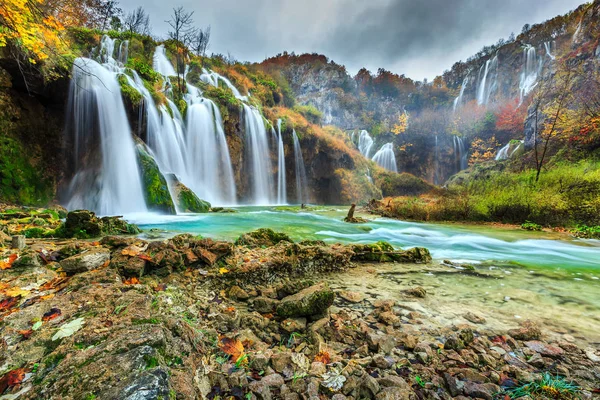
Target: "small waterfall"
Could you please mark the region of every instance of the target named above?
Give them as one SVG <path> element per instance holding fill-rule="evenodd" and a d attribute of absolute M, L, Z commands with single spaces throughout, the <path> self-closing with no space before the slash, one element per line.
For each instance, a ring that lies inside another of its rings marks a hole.
<path fill-rule="evenodd" d="M 358 147 L 359 151 L 364 157 L 369 158 L 374 141 L 366 130 L 362 130 L 360 133 Z"/>
<path fill-rule="evenodd" d="M 510 148 L 510 143 L 508 143 L 508 144 L 501 148 L 498 152 L 495 158 L 496 162 L 497 161 L 508 159 L 509 155 L 508 156 L 508 152 Z"/>
<path fill-rule="evenodd" d="M 453 145 L 454 153 L 456 161 L 456 167 L 457 171 L 461 171 L 468 168 L 468 154 L 462 138 L 458 136 L 453 136 Z"/>
<path fill-rule="evenodd" d="M 499 150 L 495 158 L 496 162 L 497 161 L 505 160 L 513 156 L 520 147 L 523 146 L 524 140 L 520 140 L 517 146 L 514 140 L 510 142 Z"/>
<path fill-rule="evenodd" d="M 305 166 L 299 140 L 294 129 L 293 132 L 293 138 L 294 148 L 295 162 L 296 184 L 296 192 L 297 200 L 298 204 L 304 204 L 308 202 L 308 192 L 307 194 L 308 185 L 306 173 Z"/>
<path fill-rule="evenodd" d="M 393 149 L 393 143 L 388 143 L 383 145 L 381 149 L 374 155 L 373 159 L 378 165 L 387 170 L 393 172 L 398 172 L 396 160 L 395 155 Z"/>
<path fill-rule="evenodd" d="M 101 41 L 100 57 L 102 64 L 91 59 L 79 58 L 75 60 L 70 87 L 67 114 L 67 133 L 73 135 L 76 173 L 69 186 L 67 209 L 89 209 L 101 215 L 112 215 L 147 211 L 138 162 L 135 147 L 121 94 L 118 78 L 123 63 L 113 58 L 114 54 L 115 41 L 105 36 Z M 126 45 L 121 45 L 120 60 L 124 61 Z"/>
<path fill-rule="evenodd" d="M 166 55 L 166 50 L 164 45 L 159 45 L 155 50 L 153 58 L 153 69 L 158 73 L 164 76 L 164 77 L 177 76 L 177 74 L 173 66 Z"/>
<path fill-rule="evenodd" d="M 277 204 L 287 204 L 287 195 L 286 174 L 285 157 L 283 141 L 281 128 L 282 122 L 279 118 L 277 122 L 278 142 L 278 183 Z"/>
<path fill-rule="evenodd" d="M 272 204 L 273 200 L 271 182 L 272 178 L 271 163 L 269 157 L 268 137 L 263 118 L 258 110 L 246 104 L 242 107 L 246 137 L 246 147 L 248 155 L 249 165 L 248 175 L 252 184 L 252 203 L 258 205 L 263 205 Z"/>
<path fill-rule="evenodd" d="M 469 80 L 469 76 L 467 75 L 464 79 L 462 83 L 459 95 L 454 101 L 453 106 L 454 113 L 457 109 L 459 107 L 462 105 L 463 98 L 465 89 L 468 84 Z"/>
<path fill-rule="evenodd" d="M 201 80 L 213 86 L 218 87 L 219 85 L 219 81 L 223 82 L 233 93 L 235 97 L 241 100 L 246 101 L 248 100 L 248 96 L 242 96 L 238 89 L 232 84 L 230 80 L 223 76 L 213 71 L 209 71 L 203 68 L 203 72 L 200 77 Z"/>
<path fill-rule="evenodd" d="M 580 40 L 580 36 L 582 28 L 583 18 L 584 17 L 582 17 L 579 22 L 575 32 L 574 33 L 572 40 L 573 43 L 578 43 Z"/>
<path fill-rule="evenodd" d="M 552 49 L 554 46 L 554 41 L 548 41 L 543 43 L 546 51 L 547 56 L 553 61 L 556 59 L 555 55 L 552 54 Z"/>
<path fill-rule="evenodd" d="M 497 55 L 487 61 L 480 69 L 479 76 L 479 81 L 477 93 L 477 100 L 479 105 L 488 105 L 491 95 L 497 90 L 498 67 L 499 63 Z"/>
<path fill-rule="evenodd" d="M 543 60 L 541 58 L 538 62 L 538 59 L 535 47 L 528 45 L 523 50 L 524 63 L 523 70 L 520 77 L 519 89 L 520 93 L 520 98 L 519 105 L 521 105 L 526 95 L 532 91 L 537 85 L 539 73 L 541 72 Z"/>

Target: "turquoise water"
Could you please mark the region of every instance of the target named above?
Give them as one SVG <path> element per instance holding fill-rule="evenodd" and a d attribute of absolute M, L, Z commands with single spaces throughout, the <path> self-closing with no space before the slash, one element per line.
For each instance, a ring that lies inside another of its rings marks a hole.
<path fill-rule="evenodd" d="M 217 213 L 196 215 L 172 216 L 153 216 L 129 217 L 130 222 L 138 223 L 146 231 L 152 229 L 174 233 L 190 233 L 218 239 L 234 240 L 243 233 L 260 228 L 269 228 L 287 233 L 293 240 L 316 239 L 331 243 L 372 243 L 383 239 L 400 248 L 425 247 L 430 250 L 435 260 L 451 260 L 455 262 L 504 264 L 515 263 L 530 267 L 551 267 L 555 270 L 585 273 L 587 279 L 597 280 L 600 276 L 600 240 L 571 239 L 564 235 L 522 231 L 522 230 L 446 224 L 430 224 L 407 222 L 381 218 L 375 219 L 365 224 L 348 224 L 341 221 L 347 208 L 327 207 L 306 212 L 291 212 L 288 208 L 266 207 L 241 207 L 235 213 L 221 214 Z"/>

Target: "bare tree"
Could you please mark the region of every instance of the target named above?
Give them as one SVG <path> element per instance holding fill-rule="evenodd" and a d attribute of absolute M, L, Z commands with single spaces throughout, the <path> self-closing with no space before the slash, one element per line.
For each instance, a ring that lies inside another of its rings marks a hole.
<path fill-rule="evenodd" d="M 107 30 L 111 25 L 112 22 L 119 17 L 122 13 L 122 9 L 118 7 L 119 3 L 115 0 L 105 0 L 98 2 L 98 16 L 99 14 L 98 22 L 99 28 L 103 31 Z"/>
<path fill-rule="evenodd" d="M 187 12 L 183 7 L 173 8 L 173 13 L 170 20 L 166 21 L 168 23 L 172 30 L 168 32 L 169 38 L 173 40 L 176 46 L 177 76 L 178 85 L 181 92 L 183 92 L 183 80 L 180 78 L 184 71 L 184 56 L 192 39 L 194 33 L 193 24 L 193 16 L 194 12 Z"/>
<path fill-rule="evenodd" d="M 211 31 L 211 27 L 210 25 L 204 29 L 200 28 L 194 31 L 191 37 L 191 42 L 190 46 L 192 50 L 195 54 L 204 58 L 207 50 L 210 43 Z"/>
<path fill-rule="evenodd" d="M 124 30 L 131 36 L 135 33 L 145 35 L 150 35 L 150 21 L 148 15 L 142 7 L 138 7 L 138 8 L 131 12 L 127 14 L 124 20 L 123 25 Z"/>

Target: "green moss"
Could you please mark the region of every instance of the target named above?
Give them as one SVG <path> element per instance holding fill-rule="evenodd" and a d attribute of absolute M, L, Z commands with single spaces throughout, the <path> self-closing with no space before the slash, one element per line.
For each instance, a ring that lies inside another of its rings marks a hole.
<path fill-rule="evenodd" d="M 317 109 L 317 108 L 310 104 L 306 105 L 298 105 L 294 106 L 293 110 L 299 113 L 305 117 L 309 122 L 316 124 L 320 124 L 323 117 L 323 113 Z"/>
<path fill-rule="evenodd" d="M 138 158 L 142 173 L 142 178 L 146 203 L 150 210 L 162 212 L 170 214 L 175 214 L 175 207 L 169 191 L 167 181 L 160 171 L 155 161 L 149 153 L 147 152 L 142 144 L 138 144 L 136 147 Z"/>
<path fill-rule="evenodd" d="M 235 109 L 241 107 L 241 101 L 234 96 L 233 92 L 229 88 L 225 87 L 220 87 L 208 86 L 204 93 L 206 97 L 211 99 L 220 105 L 226 106 L 228 108 Z"/>
<path fill-rule="evenodd" d="M 378 170 L 374 175 L 376 185 L 380 188 L 384 197 L 397 196 L 417 196 L 435 189 L 433 186 L 422 179 L 407 173 L 401 173 L 399 174 L 386 171 Z"/>
<path fill-rule="evenodd" d="M 542 230 L 542 226 L 538 224 L 528 221 L 527 221 L 521 225 L 521 229 L 527 230 L 530 231 L 540 231 Z"/>
<path fill-rule="evenodd" d="M 251 247 L 268 247 L 273 246 L 281 242 L 285 242 L 294 243 L 291 239 L 286 233 L 276 232 L 271 229 L 267 228 L 262 228 L 255 231 L 247 233 L 241 236 L 234 242 L 238 245 L 243 245 Z"/>
<path fill-rule="evenodd" d="M 134 70 L 145 80 L 151 83 L 158 82 L 161 78 L 160 74 L 154 71 L 151 65 L 144 61 L 138 58 L 128 59 L 126 66 Z"/>
<path fill-rule="evenodd" d="M 118 80 L 120 85 L 122 96 L 123 94 L 124 99 L 132 105 L 137 107 L 141 105 L 143 100 L 143 95 L 129 84 L 126 75 L 119 75 Z"/>
<path fill-rule="evenodd" d="M 196 194 L 191 190 L 185 186 L 181 185 L 179 190 L 179 194 L 178 203 L 180 209 L 185 212 L 200 213 L 206 213 L 210 211 L 211 205 L 207 202 L 198 198 Z"/>

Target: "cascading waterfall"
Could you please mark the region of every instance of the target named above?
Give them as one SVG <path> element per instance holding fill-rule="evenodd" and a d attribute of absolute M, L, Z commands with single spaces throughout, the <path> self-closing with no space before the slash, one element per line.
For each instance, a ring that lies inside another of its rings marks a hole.
<path fill-rule="evenodd" d="M 359 151 L 364 157 L 369 158 L 374 141 L 366 130 L 362 130 L 360 133 L 358 147 Z"/>
<path fill-rule="evenodd" d="M 496 162 L 497 161 L 505 160 L 513 156 L 520 147 L 523 146 L 524 141 L 522 139 L 516 147 L 513 141 L 510 142 L 499 150 L 495 158 Z"/>
<path fill-rule="evenodd" d="M 246 104 L 243 104 L 243 114 L 246 137 L 246 147 L 248 155 L 249 167 L 248 173 L 252 184 L 252 202 L 257 205 L 265 205 L 273 203 L 272 188 L 272 178 L 271 163 L 269 157 L 269 150 L 267 133 L 262 115 L 257 109 Z"/>
<path fill-rule="evenodd" d="M 213 86 L 218 87 L 219 85 L 219 81 L 223 82 L 233 93 L 235 97 L 241 100 L 246 101 L 248 100 L 248 96 L 242 96 L 238 89 L 232 84 L 230 80 L 223 76 L 213 71 L 209 71 L 203 68 L 203 72 L 200 77 L 201 80 Z"/>
<path fill-rule="evenodd" d="M 101 215 L 112 215 L 147 211 L 135 147 L 121 94 L 118 76 L 122 70 L 122 63 L 113 58 L 115 49 L 115 41 L 105 36 L 101 41 L 100 58 L 102 64 L 91 59 L 79 58 L 75 60 L 70 87 L 67 116 L 67 134 L 73 134 L 75 165 L 76 173 L 69 187 L 67 209 L 89 209 Z M 122 45 L 119 57 L 122 61 L 127 45 Z"/>
<path fill-rule="evenodd" d="M 460 105 L 461 107 L 465 89 L 468 84 L 469 80 L 469 76 L 467 75 L 463 81 L 461 87 L 459 94 L 459 96 L 454 100 L 453 107 L 453 111 L 455 112 Z"/>
<path fill-rule="evenodd" d="M 498 85 L 497 81 L 498 75 L 498 66 L 499 64 L 498 57 L 497 55 L 487 61 L 480 69 L 479 76 L 479 81 L 477 93 L 477 101 L 479 105 L 486 105 L 489 103 L 491 95 L 496 91 Z"/>
<path fill-rule="evenodd" d="M 293 130 L 293 138 L 294 148 L 295 162 L 296 184 L 296 192 L 297 200 L 298 204 L 304 204 L 308 202 L 308 184 L 304 162 L 301 148 L 299 140 L 295 130 Z"/>
<path fill-rule="evenodd" d="M 287 204 L 287 194 L 286 175 L 285 156 L 284 149 L 281 126 L 283 125 L 281 119 L 278 119 L 277 124 L 278 142 L 278 183 L 277 204 Z"/>
<path fill-rule="evenodd" d="M 552 54 L 552 49 L 554 46 L 554 42 L 552 41 L 548 41 L 543 43 L 546 51 L 547 56 L 553 61 L 556 59 L 555 55 Z"/>
<path fill-rule="evenodd" d="M 159 45 L 155 50 L 153 58 L 153 69 L 158 73 L 165 77 L 176 76 L 177 74 L 173 66 L 169 60 L 166 55 L 166 50 L 164 45 Z"/>
<path fill-rule="evenodd" d="M 373 159 L 378 165 L 387 170 L 393 172 L 398 172 L 397 166 L 396 159 L 393 149 L 393 143 L 388 143 L 383 145 L 381 149 L 374 155 Z"/>
<path fill-rule="evenodd" d="M 541 58 L 538 62 L 538 59 L 535 47 L 528 45 L 523 49 L 524 65 L 520 78 L 519 89 L 520 93 L 519 106 L 523 103 L 525 97 L 529 93 L 536 87 L 540 71 L 541 72 L 543 60 Z"/>
<path fill-rule="evenodd" d="M 461 171 L 468 168 L 468 154 L 462 138 L 458 136 L 453 136 L 453 147 L 456 161 L 456 165 L 457 171 Z"/>

